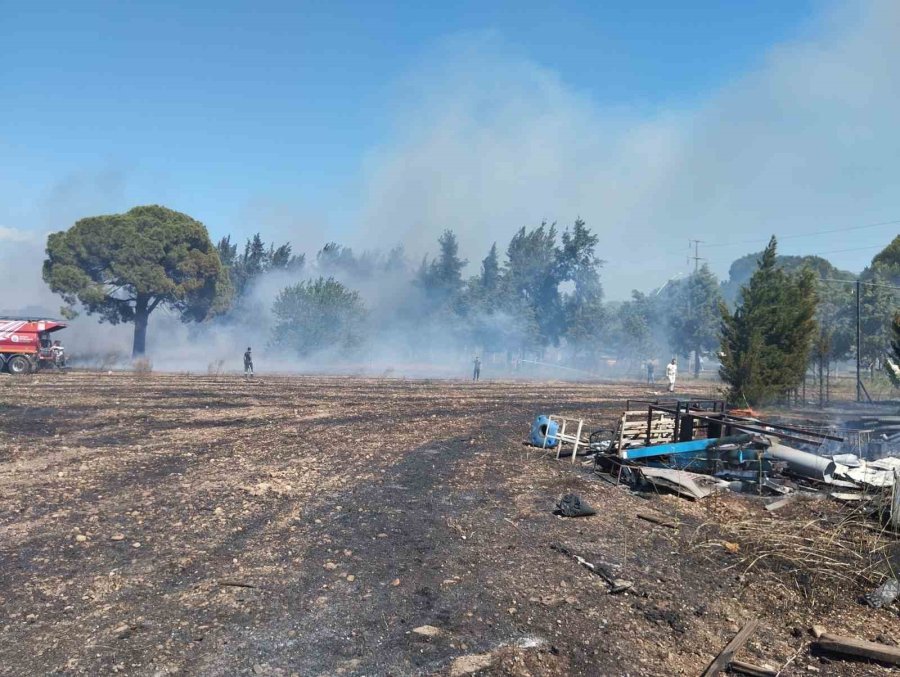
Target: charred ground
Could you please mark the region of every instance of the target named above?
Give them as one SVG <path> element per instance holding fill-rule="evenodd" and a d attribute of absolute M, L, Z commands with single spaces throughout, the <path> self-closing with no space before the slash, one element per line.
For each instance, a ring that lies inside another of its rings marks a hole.
<path fill-rule="evenodd" d="M 519 382 L 483 383 L 327 378 L 259 378 L 72 373 L 0 380 L 0 674 L 410 675 L 447 673 L 457 656 L 491 653 L 494 661 L 483 675 L 698 675 L 744 621 L 758 617 L 763 623 L 740 656 L 753 663 L 788 664 L 785 674 L 872 674 L 885 668 L 809 655 L 810 624 L 870 639 L 900 639 L 897 613 L 860 607 L 852 583 L 837 591 L 831 582 L 794 585 L 761 568 L 745 574 L 740 543 L 717 537 L 716 523 L 750 517 L 777 529 L 786 516 L 766 514 L 758 501 L 727 495 L 695 505 L 673 496 L 638 496 L 520 445 L 535 413 L 577 414 L 596 426 L 612 424 L 628 397 L 647 396 L 646 386 Z M 610 596 L 603 582 L 549 547 L 558 543 L 634 582 L 633 591 Z M 598 509 L 596 517 L 566 520 L 551 514 L 557 496 L 574 490 Z M 636 519 L 636 512 L 650 510 L 681 521 L 674 531 Z M 812 507 L 794 519 L 830 520 L 829 507 Z M 411 629 L 427 624 L 441 629 L 432 639 L 420 639 Z"/>

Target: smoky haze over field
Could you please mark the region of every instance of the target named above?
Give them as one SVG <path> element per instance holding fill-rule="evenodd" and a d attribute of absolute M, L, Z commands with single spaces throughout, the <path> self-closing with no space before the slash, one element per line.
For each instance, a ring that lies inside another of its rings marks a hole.
<path fill-rule="evenodd" d="M 900 3 L 886 1 L 833 5 L 801 38 L 771 49 L 754 69 L 692 105 L 655 108 L 621 107 L 574 90 L 561 75 L 517 56 L 492 34 L 451 40 L 404 88 L 396 141 L 374 153 L 368 165 L 363 222 L 380 240 L 401 238 L 413 252 L 432 242 L 444 226 L 457 230 L 463 252 L 484 252 L 493 240 L 507 241 L 511 229 L 545 220 L 571 223 L 579 214 L 600 234 L 599 255 L 610 262 L 604 281 L 611 298 L 623 298 L 630 289 L 659 285 L 684 265 L 688 237 L 714 243 L 751 240 L 759 251 L 770 233 L 785 235 L 899 219 L 894 193 L 900 170 L 894 160 L 900 153 L 900 139 L 893 129 L 900 112 L 900 40 Z M 785 253 L 819 253 L 883 241 L 866 232 L 849 244 L 842 237 L 785 241 Z M 755 246 L 702 248 L 716 273 L 723 276 L 730 261 Z M 875 250 L 835 257 L 840 266 L 860 270 Z"/>
<path fill-rule="evenodd" d="M 392 138 L 372 149 L 346 192 L 351 197 L 345 220 L 310 218 L 328 211 L 327 205 L 283 205 L 267 198 L 251 210 L 264 237 L 290 242 L 308 258 L 301 276 L 273 272 L 254 283 L 249 295 L 260 316 L 251 324 L 185 326 L 157 311 L 150 319 L 149 345 L 154 363 L 198 370 L 222 358 L 236 367 L 248 342 L 260 352 L 270 338 L 267 318 L 277 292 L 287 283 L 315 274 L 314 254 L 328 239 L 381 252 L 402 243 L 412 267 L 407 273 L 362 280 L 346 274 L 334 274 L 362 296 L 378 329 L 364 361 L 374 364 L 421 360 L 462 367 L 480 347 L 441 339 L 453 335 L 455 327 L 435 319 L 426 327 L 396 318 L 399 301 L 412 292 L 407 281 L 423 252 L 435 253 L 437 236 L 447 227 L 459 235 L 461 256 L 469 260 L 468 274 L 475 274 L 492 241 L 503 249 L 516 228 L 537 226 L 543 219 L 567 225 L 580 215 L 599 238 L 597 255 L 608 261 L 601 278 L 608 298 L 623 299 L 633 287 L 647 292 L 684 269 L 687 237 L 703 239 L 712 270 L 723 277 L 731 260 L 749 251 L 758 251 L 771 232 L 788 235 L 895 219 L 900 139 L 894 129 L 900 113 L 900 3 L 885 1 L 833 4 L 797 38 L 769 50 L 753 69 L 688 104 L 623 107 L 573 87 L 564 76 L 522 56 L 494 33 L 477 33 L 450 38 L 392 91 L 397 104 Z M 205 221 L 215 241 L 229 229 L 169 200 L 172 189 L 161 177 L 152 193 L 129 184 L 134 168 L 86 170 L 58 181 L 32 210 L 29 223 L 3 223 L 0 229 L 0 281 L 4 289 L 0 311 L 23 312 L 39 308 L 56 315 L 60 302 L 40 280 L 45 233 L 66 228 L 83 216 L 123 211 L 137 203 L 164 203 Z M 888 241 L 889 228 L 848 235 L 783 240 L 784 253 L 827 253 L 838 264 L 858 272 L 876 250 L 860 246 Z M 73 351 L 129 351 L 132 327 L 100 325 L 83 315 L 64 336 Z M 434 336 L 432 354 L 409 354 L 410 332 Z M 321 367 L 321 358 L 308 365 L 277 354 L 269 364 Z M 502 325 L 516 319 L 499 315 L 492 319 Z"/>

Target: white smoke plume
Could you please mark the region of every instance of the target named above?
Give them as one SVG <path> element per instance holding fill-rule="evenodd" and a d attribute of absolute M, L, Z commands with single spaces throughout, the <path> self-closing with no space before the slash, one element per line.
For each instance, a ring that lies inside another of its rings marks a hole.
<path fill-rule="evenodd" d="M 429 245 L 443 228 L 454 228 L 469 259 L 478 260 L 494 240 L 504 243 L 516 228 L 546 219 L 566 224 L 580 216 L 601 235 L 600 256 L 610 262 L 603 281 L 611 298 L 624 298 L 631 289 L 659 285 L 686 265 L 688 237 L 711 243 L 753 241 L 738 247 L 700 248 L 720 276 L 731 261 L 746 252 L 760 250 L 770 234 L 789 235 L 900 218 L 894 194 L 900 175 L 900 139 L 894 130 L 900 111 L 900 2 L 879 0 L 837 5 L 816 20 L 799 39 L 773 47 L 753 69 L 692 106 L 646 114 L 616 108 L 616 102 L 572 90 L 562 75 L 513 55 L 492 35 L 453 41 L 405 85 L 396 139 L 373 153 L 368 163 L 366 200 L 360 220 L 377 239 L 403 239 L 413 251 Z M 782 253 L 820 253 L 891 241 L 891 228 L 863 232 L 849 244 L 846 235 L 783 240 Z M 832 255 L 838 266 L 860 271 L 877 248 Z"/>

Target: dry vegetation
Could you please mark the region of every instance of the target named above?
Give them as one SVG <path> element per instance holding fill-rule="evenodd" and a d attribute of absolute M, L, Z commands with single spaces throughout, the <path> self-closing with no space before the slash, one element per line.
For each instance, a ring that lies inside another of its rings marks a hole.
<path fill-rule="evenodd" d="M 628 396 L 646 396 L 645 386 L 516 382 L 488 383 L 341 378 L 259 378 L 75 373 L 0 380 L 0 674 L 388 675 L 449 674 L 456 658 L 489 653 L 487 675 L 697 675 L 744 621 L 758 617 L 763 623 L 739 656 L 747 661 L 786 667 L 784 674 L 871 675 L 887 668 L 809 654 L 809 627 L 816 622 L 833 632 L 886 641 L 900 639 L 896 610 L 863 608 L 856 598 L 884 574 L 888 540 L 828 502 L 802 503 L 769 515 L 755 499 L 724 495 L 695 504 L 673 496 L 638 496 L 520 444 L 535 413 L 583 415 L 594 428 L 612 422 Z M 611 596 L 604 581 L 550 548 L 555 543 L 634 582 L 629 592 Z M 565 520 L 550 513 L 557 495 L 572 490 L 599 509 L 595 517 Z M 682 524 L 677 530 L 639 520 L 635 514 L 653 510 Z M 411 630 L 426 624 L 439 629 L 434 637 L 420 637 Z"/>

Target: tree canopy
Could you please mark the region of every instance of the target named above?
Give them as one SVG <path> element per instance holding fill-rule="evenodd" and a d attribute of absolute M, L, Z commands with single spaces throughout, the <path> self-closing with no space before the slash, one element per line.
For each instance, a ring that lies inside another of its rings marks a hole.
<path fill-rule="evenodd" d="M 301 356 L 308 356 L 320 351 L 330 350 L 342 353 L 350 352 L 362 345 L 363 337 L 362 326 L 367 313 L 358 292 L 353 291 L 334 279 L 320 277 L 315 280 L 303 282 L 287 287 L 280 292 L 274 303 L 273 310 L 276 321 L 271 342 L 273 346 L 291 349 Z"/>
<path fill-rule="evenodd" d="M 738 305 L 732 313 L 722 304 L 722 364 L 719 375 L 730 387 L 730 398 L 734 401 L 755 406 L 776 397 L 785 396 L 803 380 L 805 374 L 816 329 L 815 315 L 817 299 L 814 273 L 807 268 L 792 274 L 777 266 L 776 240 L 774 235 L 758 262 L 757 268 L 746 286 L 741 289 Z"/>
<path fill-rule="evenodd" d="M 271 242 L 268 247 L 257 232 L 253 237 L 247 239 L 242 254 L 238 254 L 238 243 L 232 243 L 230 235 L 223 238 L 216 244 L 221 262 L 226 267 L 237 300 L 246 294 L 253 282 L 264 273 L 275 270 L 299 271 L 305 265 L 305 254 L 293 255 L 291 243 L 286 243 L 276 246 Z"/>
<path fill-rule="evenodd" d="M 125 213 L 90 217 L 79 220 L 69 230 L 50 234 L 42 275 L 52 291 L 59 294 L 71 306 L 78 303 L 90 314 L 99 315 L 100 319 L 111 323 L 134 322 L 133 356 L 145 353 L 148 317 L 157 307 L 166 306 L 179 313 L 183 321 L 201 321 L 226 308 L 230 299 L 231 289 L 226 272 L 203 224 L 180 212 L 156 205 L 136 207 Z"/>
<path fill-rule="evenodd" d="M 891 330 L 892 335 L 891 342 L 891 350 L 888 357 L 887 372 L 889 378 L 895 387 L 900 388 L 900 311 L 893 318 Z"/>

